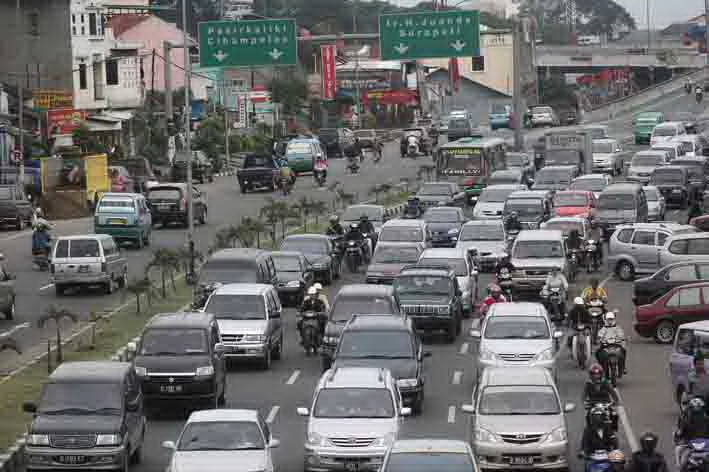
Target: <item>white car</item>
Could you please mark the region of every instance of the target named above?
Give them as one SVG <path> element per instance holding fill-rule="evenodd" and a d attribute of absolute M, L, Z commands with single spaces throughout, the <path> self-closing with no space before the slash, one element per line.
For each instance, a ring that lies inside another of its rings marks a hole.
<path fill-rule="evenodd" d="M 173 452 L 166 472 L 251 472 L 256 471 L 273 472 L 274 468 L 272 449 L 279 446 L 279 440 L 273 438 L 268 425 L 256 410 L 229 409 L 195 410 L 189 417 L 177 441 L 166 441 L 162 443 L 163 447 Z"/>
<path fill-rule="evenodd" d="M 651 146 L 654 146 L 663 142 L 674 140 L 676 138 L 687 134 L 683 124 L 679 122 L 664 122 L 655 126 L 651 134 L 650 141 Z"/>
<path fill-rule="evenodd" d="M 623 169 L 622 158 L 622 148 L 619 142 L 615 139 L 609 138 L 603 139 L 594 139 L 592 143 L 593 163 L 593 168 L 594 172 L 606 172 L 612 175 L 620 175 Z"/>
<path fill-rule="evenodd" d="M 569 187 L 569 190 L 584 190 L 593 192 L 595 198 L 597 199 L 604 188 L 611 184 L 613 180 L 611 176 L 607 174 L 585 174 L 574 179 Z"/>

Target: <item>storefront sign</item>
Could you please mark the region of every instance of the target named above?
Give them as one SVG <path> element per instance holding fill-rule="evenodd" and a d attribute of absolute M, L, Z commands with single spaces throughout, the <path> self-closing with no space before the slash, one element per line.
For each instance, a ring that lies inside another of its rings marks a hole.
<path fill-rule="evenodd" d="M 368 92 L 368 99 L 371 101 L 377 101 L 377 103 L 384 105 L 412 105 L 416 103 L 417 99 L 417 93 L 414 91 L 406 89 L 387 92 Z"/>
<path fill-rule="evenodd" d="M 58 135 L 69 135 L 73 133 L 87 117 L 87 112 L 76 110 L 72 108 L 65 108 L 63 109 L 55 109 L 47 111 L 47 125 L 48 135 L 51 137 Z"/>
<path fill-rule="evenodd" d="M 335 100 L 336 92 L 335 64 L 336 46 L 332 44 L 327 45 L 321 45 L 322 77 L 322 101 L 331 101 Z"/>
<path fill-rule="evenodd" d="M 73 107 L 73 95 L 71 91 L 44 89 L 33 90 L 34 108 L 43 109 L 50 109 L 69 108 Z"/>

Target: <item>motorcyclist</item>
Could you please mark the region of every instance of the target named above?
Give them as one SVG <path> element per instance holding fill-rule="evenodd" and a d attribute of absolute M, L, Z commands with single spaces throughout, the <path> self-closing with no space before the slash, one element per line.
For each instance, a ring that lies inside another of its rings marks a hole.
<path fill-rule="evenodd" d="M 512 263 L 509 255 L 505 254 L 498 262 L 496 269 L 496 273 L 499 278 L 501 272 L 506 269 L 510 275 L 516 269 Z"/>
<path fill-rule="evenodd" d="M 668 472 L 666 461 L 663 455 L 655 451 L 658 440 L 658 436 L 651 432 L 645 432 L 639 439 L 641 449 L 633 453 L 626 469 L 627 472 Z"/>
<path fill-rule="evenodd" d="M 364 234 L 366 234 L 371 243 L 370 253 L 376 248 L 377 236 L 376 230 L 372 222 L 369 220 L 367 215 L 360 215 L 359 225 L 360 231 Z"/>
<path fill-rule="evenodd" d="M 503 303 L 507 301 L 505 297 L 502 293 L 501 289 L 498 285 L 494 283 L 490 283 L 487 287 L 487 296 L 483 300 L 483 315 L 485 315 L 489 309 L 490 306 L 496 303 Z"/>
<path fill-rule="evenodd" d="M 522 225 L 519 219 L 517 211 L 512 211 L 507 219 L 506 224 L 506 229 L 508 233 L 514 231 L 518 232 L 522 231 Z"/>
<path fill-rule="evenodd" d="M 355 241 L 358 245 L 363 253 L 363 257 L 367 260 L 368 252 L 368 245 L 367 245 L 363 234 L 357 223 L 354 223 L 350 225 L 349 229 L 345 235 L 345 241 Z"/>
<path fill-rule="evenodd" d="M 701 86 L 696 86 L 695 91 L 695 95 L 698 101 L 702 101 L 701 100 L 703 97 L 703 92 L 704 92 Z"/>
<path fill-rule="evenodd" d="M 420 206 L 420 198 L 414 196 L 408 197 L 404 211 L 405 216 L 411 216 L 415 218 L 419 218 L 423 212 Z"/>
<path fill-rule="evenodd" d="M 595 258 L 596 266 L 599 268 L 603 260 L 603 252 L 602 235 L 602 231 L 598 223 L 597 219 L 591 219 L 591 229 L 588 238 L 589 241 L 595 241 Z"/>
<path fill-rule="evenodd" d="M 611 385 L 607 382 L 601 365 L 597 364 L 593 364 L 589 369 L 589 379 L 585 382 L 583 394 L 583 400 L 587 408 L 598 403 L 609 403 L 614 404 L 618 403 L 618 397 Z"/>
<path fill-rule="evenodd" d="M 582 297 L 576 297 L 574 300 L 574 305 L 568 313 L 569 326 L 574 330 L 578 324 L 590 325 L 591 321 L 591 316 Z M 568 336 L 567 340 L 569 349 L 571 349 L 573 340 L 573 336 Z"/>
<path fill-rule="evenodd" d="M 590 281 L 590 286 L 585 288 L 582 292 L 582 297 L 587 304 L 593 300 L 598 299 L 602 300 L 605 304 L 607 301 L 607 293 L 604 288 L 599 286 L 599 282 L 597 278 L 592 278 Z"/>
<path fill-rule="evenodd" d="M 685 84 L 685 89 L 687 93 L 691 93 L 691 92 L 694 88 L 694 83 L 692 79 L 687 79 L 686 83 Z"/>
<path fill-rule="evenodd" d="M 49 255 L 49 250 L 51 246 L 51 238 L 49 232 L 49 226 L 40 221 L 38 221 L 34 226 L 34 231 L 32 235 L 32 255 L 45 256 Z"/>
<path fill-rule="evenodd" d="M 285 179 L 285 185 L 292 185 L 294 177 L 294 174 L 292 170 L 288 165 L 287 161 L 283 160 L 279 169 L 279 177 L 282 183 Z"/>
<path fill-rule="evenodd" d="M 312 286 L 316 289 L 317 293 L 317 297 L 324 305 L 326 312 L 329 312 L 330 308 L 330 306 L 328 298 L 324 290 L 324 289 L 323 285 L 319 283 L 316 283 Z"/>
<path fill-rule="evenodd" d="M 685 413 L 679 416 L 678 428 L 674 435 L 676 444 L 675 453 L 675 458 L 680 471 L 686 456 L 686 444 L 693 439 L 700 439 L 709 438 L 709 419 L 705 407 L 705 402 L 699 397 L 694 397 L 688 403 Z"/>
<path fill-rule="evenodd" d="M 617 437 L 614 432 L 609 426 L 605 420 L 605 414 L 602 408 L 598 407 L 593 407 L 589 413 L 589 422 L 585 427 L 583 433 L 581 448 L 585 457 L 589 456 L 594 452 L 600 450 L 610 450 L 617 449 L 618 445 Z"/>
<path fill-rule="evenodd" d="M 561 272 L 559 267 L 555 266 L 551 270 L 546 279 L 542 292 L 547 293 L 551 292 L 553 288 L 560 288 L 561 302 L 560 311 L 562 314 L 566 313 L 566 295 L 568 288 L 568 281 L 562 272 Z"/>
<path fill-rule="evenodd" d="M 598 331 L 598 336 L 600 347 L 596 354 L 596 356 L 601 364 L 605 364 L 605 347 L 612 344 L 620 346 L 621 350 L 621 355 L 619 361 L 619 365 L 621 372 L 626 373 L 625 367 L 626 349 L 626 338 L 623 330 L 616 322 L 616 314 L 613 312 L 607 312 L 604 317 L 604 326 Z"/>
<path fill-rule="evenodd" d="M 339 221 L 339 215 L 331 215 L 329 219 L 329 225 L 326 231 L 327 236 L 335 237 L 339 238 L 344 236 L 345 232 L 342 226 Z"/>
<path fill-rule="evenodd" d="M 319 335 L 322 337 L 324 334 L 324 330 L 327 319 L 327 307 L 323 301 L 319 298 L 316 286 L 312 286 L 308 289 L 307 294 L 302 303 L 300 309 L 300 313 L 313 312 L 317 314 L 318 318 Z M 297 330 L 299 334 L 301 333 L 303 317 L 299 316 L 297 320 Z"/>

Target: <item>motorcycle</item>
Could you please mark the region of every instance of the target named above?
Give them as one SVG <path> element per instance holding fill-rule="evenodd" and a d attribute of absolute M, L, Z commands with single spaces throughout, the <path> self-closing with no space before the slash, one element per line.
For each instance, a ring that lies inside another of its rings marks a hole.
<path fill-rule="evenodd" d="M 314 179 L 316 183 L 319 187 L 323 187 L 325 185 L 326 181 L 326 171 L 327 173 L 326 167 L 320 165 L 314 167 L 313 172 Z"/>
<path fill-rule="evenodd" d="M 606 373 L 611 383 L 614 387 L 617 385 L 617 380 L 622 377 L 623 373 L 622 369 L 620 367 L 620 360 L 623 355 L 623 350 L 621 345 L 616 343 L 610 343 L 602 345 L 601 349 L 603 352 L 604 361 L 603 362 L 603 369 Z"/>
<path fill-rule="evenodd" d="M 578 249 L 571 249 L 569 256 L 569 276 L 568 281 L 572 284 L 576 279 L 577 274 L 580 264 L 580 258 Z"/>
<path fill-rule="evenodd" d="M 47 271 L 49 268 L 49 261 L 50 247 L 44 248 L 32 249 L 33 263 L 40 271 Z"/>
<path fill-rule="evenodd" d="M 703 99 L 703 92 L 699 90 L 696 92 L 695 93 L 695 98 L 697 103 L 701 103 Z"/>
<path fill-rule="evenodd" d="M 601 409 L 603 412 L 603 422 L 611 431 L 617 432 L 618 428 L 618 416 L 613 403 L 605 402 L 597 402 L 593 403 L 587 403 L 585 406 L 586 412 L 585 419 L 587 427 L 590 423 L 589 413 L 592 409 L 597 408 Z"/>
<path fill-rule="evenodd" d="M 558 325 L 563 324 L 565 318 L 565 314 L 562 309 L 563 303 L 563 295 L 560 287 L 554 287 L 550 289 L 543 289 L 540 294 L 544 300 L 550 315 L 551 321 Z"/>
<path fill-rule="evenodd" d="M 604 450 L 597 450 L 591 454 L 584 457 L 582 453 L 581 458 L 585 458 L 585 472 L 606 472 L 612 470 L 612 465 L 609 458 L 608 451 Z"/>
<path fill-rule="evenodd" d="M 591 336 L 590 329 L 585 323 L 578 323 L 575 327 L 575 333 L 572 339 L 572 355 L 581 370 L 585 370 L 589 361 L 591 358 Z"/>
<path fill-rule="evenodd" d="M 354 175 L 359 173 L 360 166 L 356 158 L 350 158 L 347 167 L 347 169 L 350 173 Z"/>
<path fill-rule="evenodd" d="M 345 254 L 346 262 L 349 270 L 353 273 L 357 272 L 359 267 L 363 262 L 363 250 L 360 243 L 353 241 L 349 241 L 346 243 Z"/>
<path fill-rule="evenodd" d="M 587 307 L 592 320 L 591 327 L 591 340 L 593 344 L 598 344 L 598 333 L 603 324 L 603 316 L 605 312 L 605 302 L 600 299 L 594 299 L 587 302 Z"/>
<path fill-rule="evenodd" d="M 280 180 L 280 184 L 283 196 L 288 196 L 290 193 L 292 189 L 292 180 L 289 178 L 285 177 L 281 177 Z"/>
<path fill-rule="evenodd" d="M 709 438 L 698 438 L 696 439 L 691 439 L 687 445 L 688 450 L 681 472 L 704 472 L 709 461 Z"/>
<path fill-rule="evenodd" d="M 508 302 L 512 302 L 512 276 L 509 269 L 507 267 L 503 267 L 497 274 L 497 283 L 500 287 L 505 297 Z"/>
<path fill-rule="evenodd" d="M 690 94 L 692 90 L 693 87 L 691 83 L 686 83 L 684 87 L 687 94 Z"/>
<path fill-rule="evenodd" d="M 597 243 L 593 240 L 589 240 L 586 245 L 585 250 L 585 255 L 587 270 L 588 273 L 591 273 L 598 269 L 598 266 L 596 258 L 597 248 Z"/>
<path fill-rule="evenodd" d="M 302 314 L 302 318 L 300 326 L 300 333 L 301 341 L 307 356 L 311 353 L 315 354 L 321 345 L 320 326 L 320 318 L 318 313 L 310 311 L 307 311 Z"/>
<path fill-rule="evenodd" d="M 382 156 L 382 152 L 381 147 L 374 152 L 373 162 L 376 164 L 381 160 Z"/>

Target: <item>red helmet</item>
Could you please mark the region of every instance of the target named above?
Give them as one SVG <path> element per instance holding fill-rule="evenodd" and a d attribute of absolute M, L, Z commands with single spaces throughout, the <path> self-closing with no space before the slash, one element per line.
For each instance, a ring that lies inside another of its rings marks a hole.
<path fill-rule="evenodd" d="M 589 369 L 589 376 L 593 382 L 599 382 L 603 377 L 603 370 L 600 364 L 593 364 Z"/>

